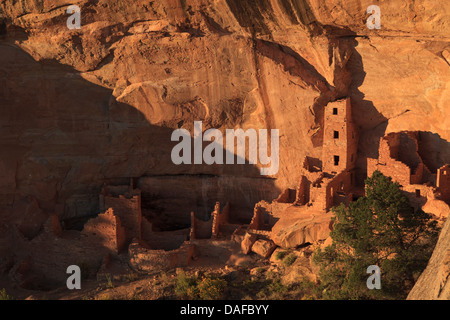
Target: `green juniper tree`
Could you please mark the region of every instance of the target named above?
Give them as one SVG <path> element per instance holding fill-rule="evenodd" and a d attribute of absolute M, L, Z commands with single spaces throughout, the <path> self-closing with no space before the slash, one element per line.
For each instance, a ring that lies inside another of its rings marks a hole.
<path fill-rule="evenodd" d="M 320 266 L 320 275 L 321 287 L 324 299 L 404 299 L 412 287 L 416 279 L 424 269 L 430 257 L 438 236 L 437 224 L 430 215 L 420 210 L 415 211 L 410 205 L 408 200 L 402 192 L 398 183 L 392 182 L 391 178 L 384 176 L 380 171 L 375 171 L 373 175 L 366 180 L 366 195 L 353 202 L 347 207 L 342 204 L 332 209 L 333 213 L 334 226 L 331 235 L 334 243 L 323 250 L 318 250 L 314 256 L 314 262 Z M 370 275 L 365 272 L 370 265 L 377 265 L 381 270 L 381 289 L 368 290 L 367 281 Z"/>

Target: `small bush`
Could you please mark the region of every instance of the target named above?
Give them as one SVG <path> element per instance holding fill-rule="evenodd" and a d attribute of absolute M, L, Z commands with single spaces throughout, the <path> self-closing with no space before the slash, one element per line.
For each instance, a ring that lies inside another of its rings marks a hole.
<path fill-rule="evenodd" d="M 223 295 L 224 290 L 227 284 L 225 280 L 217 278 L 215 279 L 207 277 L 206 277 L 198 284 L 199 298 L 203 300 L 216 300 L 220 299 Z"/>
<path fill-rule="evenodd" d="M 279 277 L 276 278 L 264 281 L 263 285 L 260 290 L 256 293 L 256 298 L 259 300 L 281 300 L 286 298 L 289 292 L 289 287 L 284 285 Z"/>
<path fill-rule="evenodd" d="M 283 260 L 284 258 L 288 253 L 287 251 L 277 251 L 276 256 L 275 254 L 275 259 L 278 260 Z"/>
<path fill-rule="evenodd" d="M 215 300 L 219 299 L 223 297 L 224 290 L 226 287 L 227 283 L 224 279 L 209 277 L 205 277 L 200 280 L 199 278 L 195 277 L 189 277 L 183 272 L 178 274 L 175 285 L 175 292 L 178 297 L 193 300 L 199 299 L 204 300 Z"/>
<path fill-rule="evenodd" d="M 266 268 L 260 267 L 258 267 L 256 271 L 257 274 L 260 275 L 264 273 L 265 269 Z"/>
<path fill-rule="evenodd" d="M 268 286 L 269 291 L 270 291 L 276 294 L 282 294 L 287 293 L 288 289 L 288 287 L 284 286 L 282 283 L 280 279 L 275 279 L 275 280 L 271 282 Z"/>
<path fill-rule="evenodd" d="M 197 297 L 198 293 L 196 286 L 197 279 L 194 277 L 189 277 L 183 272 L 182 272 L 178 274 L 175 285 L 175 294 L 181 298 L 194 299 Z"/>
<path fill-rule="evenodd" d="M 114 288 L 114 284 L 113 284 L 111 275 L 110 274 L 106 274 L 107 286 L 107 288 Z"/>
<path fill-rule="evenodd" d="M 296 255 L 291 253 L 292 254 L 290 254 L 283 259 L 283 265 L 287 267 L 291 266 L 295 261 L 297 259 Z"/>
<path fill-rule="evenodd" d="M 0 292 L 0 300 L 13 300 L 13 297 L 9 295 L 6 293 L 6 289 L 1 289 Z"/>
<path fill-rule="evenodd" d="M 126 280 L 129 282 L 133 282 L 139 279 L 139 274 L 131 272 L 126 275 Z"/>

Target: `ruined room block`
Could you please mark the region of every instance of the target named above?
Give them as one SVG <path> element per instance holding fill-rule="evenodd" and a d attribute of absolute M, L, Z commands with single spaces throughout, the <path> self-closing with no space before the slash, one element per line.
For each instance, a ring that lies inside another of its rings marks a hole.
<path fill-rule="evenodd" d="M 167 251 L 165 250 L 153 250 L 148 248 L 136 239 L 134 239 L 130 245 L 128 251 L 130 258 L 130 262 L 133 267 L 141 271 L 148 272 L 160 272 L 172 269 L 185 267 L 189 265 L 195 252 L 195 245 L 184 243 L 179 249 Z"/>
<path fill-rule="evenodd" d="M 300 205 L 304 205 L 308 203 L 309 201 L 309 182 L 306 177 L 303 174 L 300 178 L 300 180 L 299 184 L 297 188 L 296 197 L 296 204 Z"/>
<path fill-rule="evenodd" d="M 256 205 L 254 209 L 254 215 L 252 219 L 248 228 L 251 230 L 261 230 L 264 225 L 264 218 L 262 214 L 262 210 L 260 206 Z"/>
<path fill-rule="evenodd" d="M 130 186 L 105 186 L 99 199 L 104 202 L 99 207 L 110 208 L 114 209 L 114 214 L 120 218 L 122 224 L 125 229 L 127 242 L 129 242 L 134 238 L 141 238 L 141 223 L 142 219 L 141 202 L 141 193 L 139 189 L 130 190 Z"/>
<path fill-rule="evenodd" d="M 92 238 L 92 242 L 96 243 L 101 244 L 105 247 L 116 253 L 120 253 L 126 245 L 126 236 L 124 227 L 121 224 L 120 218 L 114 214 L 114 210 L 110 208 L 103 214 L 99 214 L 97 218 L 92 219 L 87 222 L 83 230 L 84 235 L 85 233 L 90 238 Z"/>

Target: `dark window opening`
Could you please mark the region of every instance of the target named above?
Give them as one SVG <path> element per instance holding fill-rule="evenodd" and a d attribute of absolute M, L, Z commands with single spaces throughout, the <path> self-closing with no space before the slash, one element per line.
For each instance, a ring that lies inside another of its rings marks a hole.
<path fill-rule="evenodd" d="M 337 115 L 338 113 L 338 109 L 337 108 L 333 108 L 333 115 Z"/>
<path fill-rule="evenodd" d="M 416 189 L 415 192 L 416 197 L 419 198 L 421 195 L 421 191 L 418 189 Z"/>
<path fill-rule="evenodd" d="M 334 165 L 336 166 L 340 165 L 339 164 L 340 157 L 335 155 L 334 158 Z"/>
<path fill-rule="evenodd" d="M 334 131 L 334 139 L 339 139 L 339 131 Z"/>
<path fill-rule="evenodd" d="M 0 35 L 6 35 L 7 33 L 7 27 L 5 22 L 0 20 Z"/>

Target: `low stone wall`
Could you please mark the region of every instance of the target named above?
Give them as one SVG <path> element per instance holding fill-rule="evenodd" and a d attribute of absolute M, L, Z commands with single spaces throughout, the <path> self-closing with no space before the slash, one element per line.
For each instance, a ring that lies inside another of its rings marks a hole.
<path fill-rule="evenodd" d="M 151 250 L 144 244 L 135 238 L 129 246 L 130 265 L 139 271 L 148 272 L 161 272 L 176 268 L 188 266 L 195 252 L 195 246 L 189 242 L 185 242 L 179 249 L 169 251 L 159 250 Z"/>

